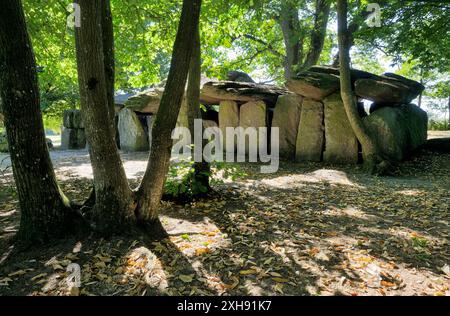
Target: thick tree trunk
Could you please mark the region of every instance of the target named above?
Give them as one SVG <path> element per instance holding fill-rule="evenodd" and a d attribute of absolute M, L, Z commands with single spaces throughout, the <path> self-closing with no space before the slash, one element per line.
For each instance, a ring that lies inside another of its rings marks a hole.
<path fill-rule="evenodd" d="M 201 119 L 200 98 L 201 70 L 201 45 L 199 28 L 197 28 L 194 38 L 194 46 L 190 63 L 188 80 L 186 98 L 187 96 L 187 105 L 188 123 L 191 134 L 195 139 L 194 119 Z M 210 166 L 211 165 L 203 160 L 203 147 L 205 144 L 202 136 L 200 136 L 202 140 L 202 146 L 199 148 L 194 147 L 193 157 L 195 162 L 193 166 L 194 170 L 194 176 L 192 185 L 195 186 L 192 190 L 200 195 L 206 194 L 210 188 L 209 182 Z M 203 136 L 203 127 L 201 133 Z"/>
<path fill-rule="evenodd" d="M 303 41 L 299 31 L 299 22 L 298 11 L 296 7 L 289 1 L 282 1 L 281 5 L 280 20 L 280 24 L 283 35 L 286 53 L 285 57 L 284 66 L 284 75 L 286 80 L 290 79 L 294 74 L 295 70 L 295 66 L 297 66 L 302 59 L 302 55 Z"/>
<path fill-rule="evenodd" d="M 125 229 L 126 224 L 134 219 L 132 193 L 129 187 L 123 166 L 114 140 L 108 106 L 107 81 L 105 77 L 105 70 L 104 51 L 102 33 L 102 0 L 77 0 L 81 9 L 81 27 L 76 28 L 76 44 L 78 75 L 82 113 L 86 128 L 94 177 L 95 203 L 91 215 L 98 231 L 107 234 L 118 232 Z"/>
<path fill-rule="evenodd" d="M 331 2 L 328 0 L 315 0 L 315 9 L 314 26 L 312 32 L 311 31 L 310 47 L 309 51 L 303 64 L 302 69 L 307 69 L 312 66 L 317 64 L 319 60 L 325 42 L 326 32 L 330 11 Z"/>
<path fill-rule="evenodd" d="M 350 124 L 357 138 L 362 146 L 364 162 L 371 172 L 378 173 L 383 173 L 387 167 L 385 162 L 383 161 L 381 153 L 375 141 L 370 136 L 364 125 L 362 120 L 359 115 L 355 96 L 353 92 L 351 81 L 350 63 L 348 34 L 347 21 L 347 0 L 337 0 L 338 30 L 339 49 L 340 71 L 340 77 L 341 95 Z"/>
<path fill-rule="evenodd" d="M 76 213 L 70 206 L 69 201 L 64 195 L 58 186 L 46 143 L 41 111 L 35 60 L 30 40 L 28 34 L 24 14 L 20 0 L 3 1 L 0 12 L 0 95 L 3 105 L 4 116 L 15 181 L 18 193 L 21 212 L 20 228 L 18 234 L 19 240 L 28 244 L 38 242 L 43 243 L 54 237 L 60 237 L 75 227 L 74 221 Z"/>
<path fill-rule="evenodd" d="M 115 90 L 115 65 L 114 42 L 114 38 L 113 23 L 110 4 L 110 0 L 102 0 L 102 10 L 101 8 L 102 16 L 102 32 L 103 44 L 104 62 L 106 85 L 107 90 L 108 108 L 108 112 L 110 120 L 110 124 L 113 132 L 113 137 L 115 137 L 115 104 L 114 100 Z"/>
<path fill-rule="evenodd" d="M 201 4 L 201 0 L 183 0 L 183 7 L 173 50 L 172 60 L 167 82 L 162 97 L 152 132 L 153 137 L 148 165 L 138 192 L 138 198 L 137 213 L 140 219 L 145 222 L 158 222 L 158 211 L 163 192 L 165 182 L 169 167 L 172 144 L 171 133 L 175 127 L 185 89 L 193 47 L 192 40 L 198 26 Z"/>

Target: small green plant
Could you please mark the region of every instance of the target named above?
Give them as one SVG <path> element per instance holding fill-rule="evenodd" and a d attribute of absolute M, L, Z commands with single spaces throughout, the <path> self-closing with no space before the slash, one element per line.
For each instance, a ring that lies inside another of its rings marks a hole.
<path fill-rule="evenodd" d="M 181 235 L 181 237 L 182 239 L 187 241 L 191 241 L 190 236 L 188 234 L 185 234 Z"/>
<path fill-rule="evenodd" d="M 192 199 L 197 196 L 205 194 L 208 192 L 208 188 L 204 186 L 201 182 L 197 181 L 195 176 L 195 172 L 192 161 L 183 161 L 170 166 L 168 176 L 165 185 L 165 194 L 171 197 L 176 198 Z M 223 183 L 226 178 L 234 181 L 238 178 L 243 177 L 247 175 L 238 168 L 238 167 L 227 164 L 223 162 L 212 162 L 211 164 L 210 172 L 202 174 L 209 177 L 211 186 L 217 185 Z"/>
<path fill-rule="evenodd" d="M 428 245 L 428 241 L 426 239 L 418 237 L 412 237 L 411 240 L 413 248 L 418 249 L 422 248 L 426 248 Z"/>

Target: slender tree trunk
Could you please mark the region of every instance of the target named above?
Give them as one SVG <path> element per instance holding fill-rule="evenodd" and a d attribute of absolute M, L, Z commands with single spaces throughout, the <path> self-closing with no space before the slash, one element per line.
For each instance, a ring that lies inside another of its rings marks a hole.
<path fill-rule="evenodd" d="M 115 132 L 116 128 L 115 123 L 115 104 L 114 100 L 115 90 L 115 65 L 114 42 L 114 38 L 113 23 L 111 11 L 110 0 L 102 0 L 102 10 L 101 8 L 102 16 L 102 30 L 103 46 L 104 62 L 106 85 L 107 90 L 108 108 L 108 112 L 110 120 L 110 124 L 113 132 L 113 137 L 116 137 Z"/>
<path fill-rule="evenodd" d="M 328 0 L 315 0 L 315 12 L 314 25 L 313 29 L 311 33 L 310 48 L 302 67 L 303 69 L 307 69 L 312 66 L 317 64 L 319 60 L 325 42 L 326 32 L 330 11 L 331 2 Z"/>
<path fill-rule="evenodd" d="M 158 211 L 163 192 L 165 182 L 169 167 L 172 144 L 171 133 L 175 127 L 185 89 L 193 47 L 192 38 L 194 37 L 199 21 L 201 0 L 183 0 L 183 7 L 173 50 L 171 65 L 167 81 L 153 128 L 152 133 L 153 137 L 148 165 L 141 184 L 138 191 L 138 198 L 137 213 L 140 219 L 145 222 L 159 222 L 158 217 Z"/>
<path fill-rule="evenodd" d="M 64 195 L 58 186 L 46 143 L 41 111 L 35 60 L 31 42 L 29 38 L 22 6 L 20 0 L 9 0 L 2 2 L 0 13 L 0 98 L 2 99 L 5 122 L 15 181 L 18 193 L 21 212 L 20 228 L 18 234 L 19 240 L 27 244 L 45 242 L 54 237 L 61 237 L 76 226 L 73 221 L 77 214 L 70 206 L 69 201 Z"/>
<path fill-rule="evenodd" d="M 339 49 L 340 71 L 340 77 L 341 95 L 350 124 L 357 138 L 360 142 L 362 146 L 364 162 L 371 172 L 378 173 L 383 173 L 386 167 L 387 169 L 386 162 L 383 162 L 381 153 L 375 141 L 370 136 L 364 125 L 362 120 L 359 115 L 355 96 L 353 92 L 351 81 L 350 63 L 348 34 L 347 21 L 347 0 L 337 0 L 338 30 Z"/>
<path fill-rule="evenodd" d="M 188 80 L 186 97 L 187 97 L 187 109 L 189 129 L 193 138 L 195 133 L 194 122 L 195 119 L 201 119 L 200 98 L 201 70 L 201 44 L 199 28 L 197 27 L 194 38 L 194 46 L 191 58 Z M 209 181 L 210 167 L 209 163 L 205 162 L 202 154 L 205 143 L 202 136 L 202 146 L 199 148 L 194 147 L 194 158 L 202 159 L 202 161 L 196 161 L 193 166 L 194 170 L 194 177 L 192 185 L 195 185 L 199 194 L 200 195 L 206 194 L 210 188 Z M 203 127 L 201 133 L 203 136 Z"/>
<path fill-rule="evenodd" d="M 423 92 L 422 90 L 419 96 L 418 103 L 418 107 L 421 108 L 422 102 Z M 420 73 L 420 82 L 423 86 L 424 81 L 423 78 L 423 68 L 421 68 Z"/>
<path fill-rule="evenodd" d="M 299 32 L 299 23 L 298 10 L 291 2 L 287 1 L 282 1 L 281 5 L 280 20 L 280 24 L 283 35 L 286 53 L 285 57 L 284 66 L 284 75 L 286 80 L 290 79 L 294 75 L 295 69 L 294 69 L 299 63 L 302 58 L 302 50 L 303 42 Z"/>
<path fill-rule="evenodd" d="M 134 219 L 132 193 L 129 187 L 123 166 L 113 136 L 108 104 L 107 81 L 105 75 L 104 51 L 102 33 L 102 0 L 77 0 L 81 9 L 81 27 L 76 28 L 76 47 L 79 85 L 80 90 L 81 108 L 86 128 L 94 177 L 95 203 L 91 217 L 98 231 L 105 234 L 115 233 L 125 229 L 127 223 Z"/>
<path fill-rule="evenodd" d="M 350 51 L 351 48 L 354 44 L 354 34 L 358 31 L 361 26 L 359 22 L 357 21 L 352 21 L 348 26 L 347 28 L 346 37 L 348 49 Z M 335 67 L 339 67 L 340 58 L 339 54 L 339 50 L 333 58 L 333 61 L 332 66 Z M 361 16 L 364 19 L 368 17 L 370 13 L 369 11 L 362 11 Z M 359 7 L 360 3 L 358 0 L 357 4 Z"/>

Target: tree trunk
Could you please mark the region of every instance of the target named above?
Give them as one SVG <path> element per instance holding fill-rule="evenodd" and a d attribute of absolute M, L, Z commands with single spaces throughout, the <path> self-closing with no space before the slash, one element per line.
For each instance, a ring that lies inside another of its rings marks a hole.
<path fill-rule="evenodd" d="M 348 25 L 346 35 L 346 39 L 349 52 L 351 48 L 354 44 L 354 35 L 359 29 L 361 25 L 357 21 L 353 21 Z M 332 66 L 335 67 L 339 67 L 340 57 L 339 51 L 338 51 L 333 58 L 333 61 Z M 363 20 L 369 16 L 370 15 L 370 11 L 364 11 L 360 14 Z"/>
<path fill-rule="evenodd" d="M 55 237 L 61 237 L 76 226 L 73 221 L 77 215 L 58 186 L 46 143 L 41 110 L 35 60 L 31 42 L 29 38 L 22 6 L 20 0 L 9 0 L 2 3 L 2 7 L 0 11 L 0 96 L 2 100 L 5 123 L 15 181 L 18 193 L 21 212 L 20 226 L 18 234 L 19 240 L 27 244 L 45 242 Z"/>
<path fill-rule="evenodd" d="M 317 64 L 319 60 L 324 45 L 327 27 L 330 11 L 331 2 L 327 0 L 315 0 L 315 12 L 314 25 L 313 29 L 311 33 L 310 48 L 305 61 L 303 64 L 302 69 L 307 69 L 312 66 Z"/>
<path fill-rule="evenodd" d="M 107 81 L 105 75 L 104 51 L 102 33 L 102 0 L 77 0 L 81 9 L 81 27 L 76 28 L 76 47 L 79 85 L 80 92 L 81 108 L 86 128 L 94 177 L 95 204 L 91 214 L 91 218 L 95 224 L 98 231 L 105 234 L 115 233 L 125 229 L 127 223 L 134 219 L 132 193 L 129 187 L 123 166 L 113 136 L 108 104 Z"/>
<path fill-rule="evenodd" d="M 195 138 L 194 119 L 201 119 L 200 98 L 201 70 L 201 45 L 199 28 L 197 28 L 194 38 L 194 46 L 191 58 L 188 80 L 186 98 L 187 96 L 187 106 L 188 122 L 191 135 Z M 203 126 L 201 132 L 202 145 L 200 148 L 194 147 L 193 157 L 195 162 L 193 166 L 194 172 L 193 182 L 190 184 L 193 186 L 192 191 L 198 195 L 206 194 L 210 189 L 209 181 L 210 167 L 209 163 L 205 162 L 203 159 L 203 149 L 205 142 L 203 139 Z"/>
<path fill-rule="evenodd" d="M 286 80 L 290 79 L 294 75 L 295 69 L 294 69 L 298 64 L 302 58 L 302 50 L 303 42 L 300 36 L 299 31 L 299 23 L 298 10 L 293 4 L 288 1 L 282 1 L 281 7 L 280 18 L 280 24 L 283 35 L 285 46 L 286 53 L 285 57 L 284 66 L 284 75 Z"/>
<path fill-rule="evenodd" d="M 136 212 L 140 220 L 144 222 L 155 223 L 159 222 L 158 217 L 158 211 L 163 192 L 165 182 L 169 167 L 172 144 L 171 133 L 175 127 L 185 89 L 193 47 L 192 39 L 198 26 L 201 4 L 201 0 L 183 0 L 183 7 L 173 50 L 171 65 L 167 81 L 153 128 L 152 133 L 153 136 L 149 161 L 147 168 L 138 191 L 138 203 Z"/>
<path fill-rule="evenodd" d="M 113 132 L 113 138 L 116 136 L 115 133 L 116 128 L 115 123 L 115 104 L 114 100 L 115 90 L 115 65 L 114 42 L 114 35 L 112 17 L 110 4 L 110 0 L 102 0 L 102 10 L 101 8 L 102 16 L 102 30 L 103 46 L 104 62 L 106 85 L 107 90 L 108 108 L 108 112 L 110 120 L 110 124 Z"/>
<path fill-rule="evenodd" d="M 341 95 L 350 124 L 357 138 L 362 145 L 364 164 L 374 173 L 383 173 L 387 167 L 381 156 L 381 153 L 375 141 L 370 136 L 364 125 L 362 120 L 359 115 L 355 96 L 353 92 L 351 81 L 350 60 L 349 51 L 350 47 L 348 38 L 347 17 L 347 0 L 337 0 L 338 31 L 340 70 L 340 77 Z"/>

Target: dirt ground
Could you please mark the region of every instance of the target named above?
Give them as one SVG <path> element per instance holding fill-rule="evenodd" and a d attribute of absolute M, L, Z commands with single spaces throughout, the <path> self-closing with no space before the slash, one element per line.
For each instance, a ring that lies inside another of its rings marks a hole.
<path fill-rule="evenodd" d="M 239 166 L 247 175 L 235 181 L 226 181 L 215 186 L 215 197 L 183 205 L 165 202 L 160 219 L 171 237 L 157 242 L 148 240 L 145 235 L 133 235 L 106 240 L 90 236 L 68 239 L 24 252 L 17 252 L 10 240 L 18 229 L 19 213 L 9 161 L 4 155 L 0 157 L 2 173 L 0 181 L 0 295 L 350 295 L 450 295 L 450 246 L 449 242 L 450 180 L 450 156 L 421 152 L 415 158 L 402 164 L 393 177 L 376 177 L 367 175 L 357 166 L 282 163 L 278 173 L 262 176 L 257 165 L 243 164 Z M 61 186 L 71 199 L 81 202 L 88 196 L 92 176 L 87 151 L 53 151 L 52 156 Z M 137 184 L 145 169 L 147 154 L 123 154 L 126 170 L 133 187 Z M 69 289 L 67 267 L 74 263 L 81 267 L 81 287 Z"/>

